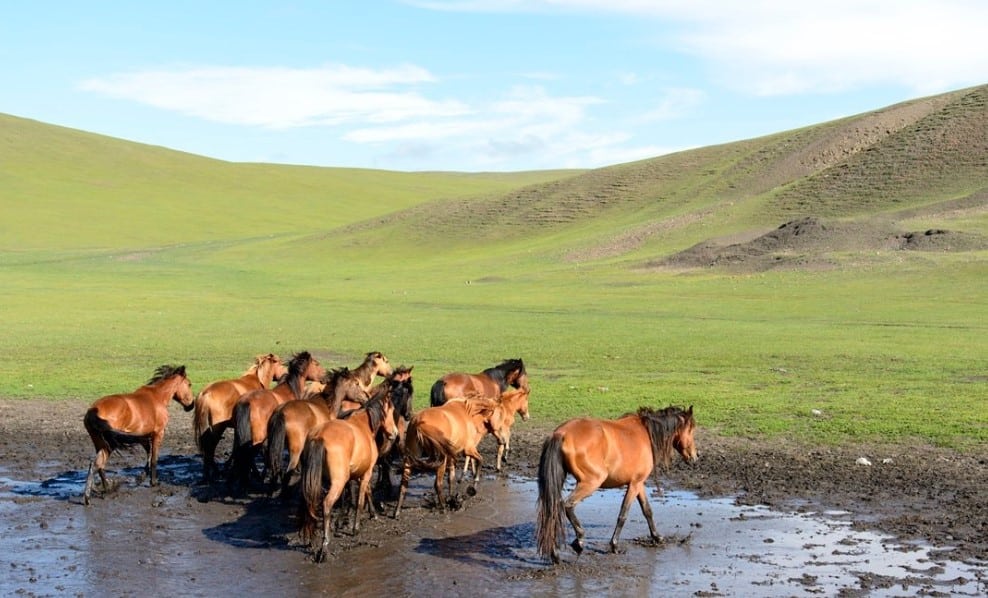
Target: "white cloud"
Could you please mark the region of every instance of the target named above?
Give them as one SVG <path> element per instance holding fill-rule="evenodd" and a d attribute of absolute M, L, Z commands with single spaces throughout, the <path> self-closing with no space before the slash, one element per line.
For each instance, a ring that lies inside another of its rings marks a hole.
<path fill-rule="evenodd" d="M 217 122 L 276 128 L 374 122 L 395 122 L 417 117 L 452 116 L 468 113 L 466 106 L 457 101 L 437 101 L 428 99 L 413 91 L 403 90 L 403 86 L 434 82 L 435 78 L 426 70 L 413 66 L 403 66 L 393 69 L 375 70 L 335 65 L 311 69 L 222 67 L 203 67 L 180 70 L 155 70 L 118 74 L 86 80 L 79 86 L 84 90 L 124 99 Z"/>
<path fill-rule="evenodd" d="M 988 81 L 988 4 L 982 0 L 831 0 L 824 2 L 798 2 L 790 0 L 701 0 L 686 2 L 679 0 L 436 0 L 411 3 L 434 10 L 489 12 L 575 12 L 621 15 L 654 20 L 676 33 L 655 42 L 703 59 L 723 84 L 754 95 L 777 95 L 840 90 L 892 84 L 926 94 Z"/>

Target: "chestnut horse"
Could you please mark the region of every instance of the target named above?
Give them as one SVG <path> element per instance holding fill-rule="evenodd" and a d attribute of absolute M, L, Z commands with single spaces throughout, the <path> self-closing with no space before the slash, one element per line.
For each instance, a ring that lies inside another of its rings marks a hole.
<path fill-rule="evenodd" d="M 116 449 L 126 445 L 139 444 L 147 451 L 146 469 L 152 486 L 157 485 L 157 466 L 158 454 L 169 418 L 168 403 L 171 399 L 178 401 L 187 412 L 193 408 L 194 400 L 191 385 L 184 366 L 163 365 L 156 369 L 148 383 L 131 393 L 107 395 L 99 399 L 89 408 L 84 417 L 84 425 L 92 440 L 96 451 L 89 468 L 83 496 L 84 504 L 89 505 L 94 478 L 94 470 L 99 475 L 105 494 L 109 489 L 104 469 L 110 455 Z"/>
<path fill-rule="evenodd" d="M 381 434 L 385 442 L 391 442 L 397 434 L 388 389 L 383 389 L 360 408 L 346 413 L 341 418 L 328 421 L 315 428 L 308 434 L 301 459 L 301 483 L 304 505 L 302 526 L 300 532 L 304 542 L 310 541 L 319 517 L 316 506 L 322 504 L 323 534 L 322 544 L 315 555 L 316 562 L 324 562 L 328 548 L 332 519 L 332 509 L 351 480 L 359 480 L 352 531 L 353 536 L 359 532 L 360 514 L 366 503 L 371 519 L 376 517 L 370 501 L 370 483 L 379 454 L 377 435 Z M 323 493 L 323 478 L 329 479 L 329 490 Z"/>
<path fill-rule="evenodd" d="M 437 504 L 441 511 L 445 509 L 446 503 L 442 487 L 444 477 L 448 470 L 450 493 L 453 487 L 457 458 L 461 454 L 476 460 L 479 466 L 483 459 L 477 450 L 478 443 L 486 434 L 486 425 L 496 407 L 496 402 L 484 399 L 453 399 L 440 406 L 423 409 L 414 415 L 408 425 L 405 441 L 402 477 L 394 517 L 398 519 L 413 469 L 436 471 L 436 476 L 434 485 Z M 472 488 L 480 481 L 475 475 Z"/>
<path fill-rule="evenodd" d="M 498 401 L 494 411 L 486 423 L 487 431 L 493 435 L 497 443 L 496 472 L 502 472 L 502 462 L 507 462 L 507 457 L 510 452 L 510 446 L 511 428 L 514 423 L 516 415 L 520 414 L 525 422 L 529 419 L 529 401 L 530 389 L 522 388 L 516 389 L 512 388 L 503 393 Z M 471 466 L 472 459 L 467 457 L 464 464 L 464 476 Z M 474 476 L 479 475 L 479 470 L 474 468 Z"/>
<path fill-rule="evenodd" d="M 611 552 L 617 552 L 618 540 L 632 499 L 636 498 L 646 519 L 652 540 L 661 543 L 661 536 L 657 533 L 646 491 L 645 482 L 650 474 L 656 473 L 658 465 L 668 465 L 674 452 L 678 451 L 685 462 L 696 463 L 697 455 L 693 436 L 695 427 L 692 405 L 688 410 L 671 406 L 660 411 L 641 406 L 637 413 L 628 414 L 615 420 L 584 418 L 572 419 L 560 425 L 544 443 L 539 464 L 538 479 L 539 492 L 536 535 L 539 554 L 557 564 L 560 560 L 557 548 L 565 538 L 562 518 L 564 510 L 576 534 L 571 546 L 578 555 L 583 551 L 585 531 L 575 513 L 576 505 L 599 488 L 627 487 L 610 544 Z M 563 502 L 562 489 L 567 473 L 576 479 L 576 487 Z"/>
<path fill-rule="evenodd" d="M 268 444 L 266 467 L 274 484 L 281 482 L 282 496 L 288 498 L 287 492 L 292 475 L 296 471 L 308 432 L 322 423 L 336 418 L 345 399 L 362 401 L 367 398 L 359 380 L 347 367 L 341 367 L 327 373 L 321 384 L 323 388 L 301 400 L 289 401 L 277 407 L 269 420 L 267 434 Z M 283 453 L 287 448 L 289 455 L 287 468 L 285 468 Z"/>
<path fill-rule="evenodd" d="M 471 396 L 477 396 L 495 400 L 510 386 L 516 388 L 529 388 L 528 378 L 523 361 L 519 359 L 509 359 L 496 366 L 489 368 L 478 374 L 470 374 L 457 372 L 447 374 L 435 382 L 431 389 L 430 400 L 432 406 L 440 406 L 450 399 Z"/>
<path fill-rule="evenodd" d="M 319 381 L 325 377 L 326 371 L 307 350 L 293 356 L 287 365 L 288 373 L 278 381 L 278 385 L 271 389 L 261 389 L 248 392 L 239 398 L 234 408 L 234 440 L 228 479 L 242 488 L 247 487 L 257 453 L 267 438 L 268 421 L 276 408 L 285 402 L 302 398 L 305 391 L 304 385 L 306 381 Z"/>
<path fill-rule="evenodd" d="M 195 416 L 193 422 L 195 441 L 203 456 L 203 478 L 208 484 L 212 479 L 212 474 L 219 471 L 214 459 L 216 448 L 224 432 L 233 422 L 233 409 L 238 399 L 248 392 L 269 387 L 273 379 L 283 377 L 288 371 L 275 354 L 256 356 L 254 362 L 240 378 L 213 382 L 201 390 L 196 400 Z"/>

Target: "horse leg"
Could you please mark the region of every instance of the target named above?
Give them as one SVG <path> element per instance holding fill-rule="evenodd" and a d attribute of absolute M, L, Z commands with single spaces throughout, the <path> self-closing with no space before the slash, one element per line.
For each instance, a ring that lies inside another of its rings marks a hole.
<path fill-rule="evenodd" d="M 200 442 L 203 460 L 203 479 L 207 484 L 212 482 L 214 472 L 219 473 L 215 463 L 215 452 L 219 441 L 219 437 L 214 430 L 211 428 L 203 432 Z"/>
<path fill-rule="evenodd" d="M 652 509 L 648 500 L 645 484 L 643 483 L 638 493 L 637 498 L 643 514 L 645 516 L 649 529 L 652 541 L 656 543 L 663 543 L 663 538 L 657 531 L 653 518 Z"/>
<path fill-rule="evenodd" d="M 159 449 L 163 439 L 163 430 L 161 432 L 153 435 L 149 442 L 148 453 L 148 463 L 147 467 L 150 475 L 150 486 L 157 486 L 158 482 L 157 471 L 157 464 Z"/>
<path fill-rule="evenodd" d="M 101 447 L 97 449 L 91 462 L 88 473 L 83 496 L 84 505 L 89 505 L 91 493 L 94 482 L 94 473 L 98 473 L 101 480 L 104 494 L 108 491 L 108 486 L 105 474 L 103 470 L 109 454 L 109 449 Z"/>
<path fill-rule="evenodd" d="M 437 505 L 440 511 L 445 511 L 446 503 L 443 493 L 442 486 L 443 479 L 446 475 L 446 470 L 449 464 L 449 460 L 445 457 L 436 471 L 436 476 L 434 486 L 436 497 Z"/>
<path fill-rule="evenodd" d="M 376 518 L 369 502 L 370 488 L 370 484 L 374 468 L 370 468 L 360 479 L 359 488 L 355 507 L 354 518 L 352 529 L 352 535 L 355 536 L 359 533 L 359 515 L 365 506 L 365 501 L 367 501 L 371 519 Z"/>
<path fill-rule="evenodd" d="M 332 508 L 341 495 L 346 485 L 346 480 L 341 484 L 337 479 L 330 482 L 330 487 L 323 501 L 323 538 L 321 546 L 317 552 L 314 560 L 317 562 L 324 562 L 326 558 L 332 526 Z"/>
<path fill-rule="evenodd" d="M 574 489 L 564 502 L 564 508 L 566 515 L 572 526 L 576 536 L 571 546 L 578 556 L 584 549 L 585 530 L 575 513 L 575 506 L 601 486 L 599 482 L 578 481 Z"/>
<path fill-rule="evenodd" d="M 475 491 L 479 483 L 481 476 L 481 471 L 483 459 L 479 452 L 474 447 L 465 451 L 468 459 L 472 459 L 474 463 L 474 473 L 471 487 Z"/>
<path fill-rule="evenodd" d="M 393 517 L 397 519 L 399 515 L 407 490 L 410 481 L 411 471 L 411 464 L 408 459 L 404 459 L 403 462 L 402 475 L 400 484 L 398 497 Z"/>
<path fill-rule="evenodd" d="M 622 501 L 615 528 L 610 541 L 610 549 L 612 553 L 618 553 L 618 540 L 626 519 L 627 512 L 634 497 L 638 495 L 638 483 L 631 482 Z"/>

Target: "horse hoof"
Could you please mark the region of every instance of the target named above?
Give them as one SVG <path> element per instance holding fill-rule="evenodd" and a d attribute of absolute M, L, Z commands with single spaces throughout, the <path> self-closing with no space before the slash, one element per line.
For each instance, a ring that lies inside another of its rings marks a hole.
<path fill-rule="evenodd" d="M 582 553 L 584 549 L 583 543 L 580 540 L 576 539 L 570 544 L 572 548 L 578 555 Z"/>
<path fill-rule="evenodd" d="M 326 555 L 324 550 L 320 548 L 316 553 L 313 558 L 314 558 L 314 562 L 319 563 L 323 563 L 326 559 Z"/>
<path fill-rule="evenodd" d="M 476 486 L 472 485 L 467 487 L 466 492 L 467 496 L 474 497 L 477 493 Z"/>

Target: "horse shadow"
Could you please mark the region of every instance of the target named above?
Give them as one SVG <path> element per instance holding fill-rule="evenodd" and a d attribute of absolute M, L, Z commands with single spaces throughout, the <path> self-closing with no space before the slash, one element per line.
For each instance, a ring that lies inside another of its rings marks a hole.
<path fill-rule="evenodd" d="M 422 538 L 414 550 L 418 553 L 453 560 L 464 564 L 497 570 L 510 568 L 520 565 L 541 565 L 535 554 L 535 525 L 532 521 L 515 525 L 487 528 L 468 535 L 437 538 Z"/>
<path fill-rule="evenodd" d="M 207 539 L 239 548 L 298 550 L 299 546 L 292 542 L 292 538 L 297 535 L 298 525 L 290 510 L 278 499 L 263 497 L 241 502 L 245 510 L 237 519 L 203 529 L 202 533 Z"/>

